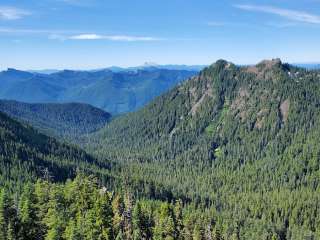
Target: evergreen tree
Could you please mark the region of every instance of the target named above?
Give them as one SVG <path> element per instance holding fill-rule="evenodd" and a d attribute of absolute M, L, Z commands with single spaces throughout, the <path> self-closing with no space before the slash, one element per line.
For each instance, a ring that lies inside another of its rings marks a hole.
<path fill-rule="evenodd" d="M 271 240 L 279 240 L 277 234 L 274 233 L 271 238 Z"/>
<path fill-rule="evenodd" d="M 119 233 L 123 234 L 122 232 L 124 228 L 124 204 L 121 195 L 119 194 L 120 195 L 116 195 L 112 201 L 112 208 L 114 216 L 113 217 L 113 222 L 114 236 L 118 236 Z"/>
<path fill-rule="evenodd" d="M 47 233 L 45 239 L 48 240 L 57 240 L 62 238 L 63 234 L 66 224 L 64 204 L 64 199 L 63 195 L 62 190 L 59 186 L 54 185 L 51 189 L 48 204 L 49 208 L 46 215 L 44 220 L 46 224 L 47 229 Z"/>
<path fill-rule="evenodd" d="M 158 218 L 154 228 L 154 239 L 157 240 L 165 239 L 167 240 L 171 240 L 175 239 L 175 232 L 174 219 L 173 210 L 170 204 L 166 203 L 164 203 L 160 205 L 160 210 Z"/>
<path fill-rule="evenodd" d="M 113 232 L 114 234 L 113 225 L 113 213 L 112 209 L 111 200 L 108 192 L 102 191 L 100 189 L 100 192 L 98 192 L 97 198 L 94 203 L 93 210 L 93 215 L 95 219 L 95 224 L 94 228 L 96 228 L 98 232 L 98 239 L 104 240 L 113 239 L 114 237 Z"/>
<path fill-rule="evenodd" d="M 143 214 L 141 208 L 139 201 L 135 206 L 133 210 L 133 217 L 132 215 L 133 221 L 133 238 L 134 240 L 145 239 L 143 236 L 143 232 L 145 227 L 144 224 Z"/>
<path fill-rule="evenodd" d="M 219 228 L 217 226 L 213 231 L 213 240 L 223 240 L 223 237 Z"/>
<path fill-rule="evenodd" d="M 5 239 L 10 240 L 16 240 L 17 238 L 17 234 L 16 234 L 11 222 L 9 222 L 7 230 L 7 234 L 6 236 L 7 238 Z"/>
<path fill-rule="evenodd" d="M 124 236 L 122 232 L 122 231 L 121 229 L 117 235 L 116 240 L 125 240 Z"/>
<path fill-rule="evenodd" d="M 204 238 L 203 230 L 201 226 L 201 223 L 199 222 L 197 222 L 194 227 L 193 234 L 193 238 L 191 239 L 196 240 L 203 240 Z"/>
<path fill-rule="evenodd" d="M 42 181 L 43 180 L 38 180 L 35 184 L 35 194 L 37 203 L 36 207 L 37 215 L 37 220 L 39 221 L 36 226 L 39 226 L 39 238 L 43 239 L 46 233 L 47 229 L 46 224 L 44 220 L 47 214 L 49 206 L 50 194 L 50 186 L 48 180 Z"/>
<path fill-rule="evenodd" d="M 39 222 L 37 218 L 37 205 L 36 198 L 34 194 L 34 186 L 30 183 L 25 185 L 21 198 L 20 203 L 19 210 L 20 208 L 19 215 L 21 223 L 21 233 L 20 233 L 23 237 L 23 238 L 27 240 L 29 239 L 31 240 L 36 239 L 41 235 L 39 232 L 40 228 L 41 227 L 36 224 Z"/>
<path fill-rule="evenodd" d="M 183 227 L 183 215 L 182 208 L 183 210 L 183 205 L 181 200 L 177 200 L 174 207 L 174 218 L 176 233 L 176 239 L 182 239 L 184 225 Z"/>
<path fill-rule="evenodd" d="M 152 235 L 152 230 L 151 232 L 152 227 L 152 223 L 151 223 L 149 218 L 148 218 L 146 210 L 142 208 L 142 204 L 141 202 L 137 202 L 134 207 L 133 214 L 133 230 L 134 234 L 133 235 L 134 239 L 151 239 Z"/>
<path fill-rule="evenodd" d="M 133 236 L 132 216 L 132 214 L 134 202 L 132 194 L 128 191 L 129 192 L 126 192 L 124 200 L 125 200 L 125 210 L 123 214 L 124 218 L 124 233 L 125 237 L 127 240 L 131 240 Z"/>
<path fill-rule="evenodd" d="M 66 228 L 63 234 L 63 238 L 67 240 L 81 240 L 83 239 L 80 234 L 77 228 L 75 221 L 72 219 L 67 223 Z"/>
<path fill-rule="evenodd" d="M 7 202 L 7 198 L 6 193 L 4 189 L 0 189 L 0 240 L 5 240 L 7 235 L 7 223 L 8 225 L 7 216 L 7 212 L 6 212 L 9 206 L 8 206 Z"/>
<path fill-rule="evenodd" d="M 193 235 L 193 228 L 194 220 L 190 215 L 186 215 L 184 218 L 184 226 L 182 235 L 182 239 L 192 239 Z"/>

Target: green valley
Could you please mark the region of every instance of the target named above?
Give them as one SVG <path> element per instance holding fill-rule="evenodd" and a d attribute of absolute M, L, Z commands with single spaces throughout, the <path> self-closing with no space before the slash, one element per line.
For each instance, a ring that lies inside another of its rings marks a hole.
<path fill-rule="evenodd" d="M 138 111 L 111 118 L 102 111 L 92 109 L 95 114 L 89 115 L 88 106 L 76 105 L 64 105 L 62 112 L 59 105 L 23 105 L 6 101 L 5 110 L 23 124 L 1 113 L 0 151 L 1 155 L 0 233 L 4 239 L 137 239 L 254 240 L 299 240 L 320 238 L 320 107 L 320 71 L 301 68 L 282 63 L 279 59 L 263 61 L 253 66 L 238 66 L 224 60 L 220 60 L 152 101 Z M 28 123 L 39 129 L 47 126 L 59 132 L 59 124 L 78 131 L 78 135 L 71 135 L 71 141 L 82 146 L 85 150 L 67 143 L 63 143 L 37 132 Z M 78 121 L 66 121 L 71 112 Z M 91 134 L 82 134 L 88 123 Z M 40 116 L 47 116 L 39 123 Z M 95 122 L 100 126 L 95 129 Z M 12 193 L 18 189 L 17 195 Z"/>

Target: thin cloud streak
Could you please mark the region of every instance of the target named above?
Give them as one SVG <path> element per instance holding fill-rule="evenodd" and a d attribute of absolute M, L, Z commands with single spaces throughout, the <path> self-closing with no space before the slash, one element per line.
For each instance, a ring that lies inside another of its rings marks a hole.
<path fill-rule="evenodd" d="M 67 39 L 74 40 L 100 40 L 119 41 L 131 42 L 142 41 L 156 41 L 163 40 L 163 39 L 151 37 L 142 37 L 136 36 L 118 35 L 107 35 L 89 34 L 82 34 L 78 35 L 75 35 L 67 38 Z"/>
<path fill-rule="evenodd" d="M 272 22 L 268 22 L 264 25 L 271 27 L 280 28 L 287 28 L 299 26 L 299 25 L 300 24 L 291 22 L 287 23 L 282 23 Z"/>
<path fill-rule="evenodd" d="M 55 0 L 58 2 L 64 3 L 69 5 L 81 7 L 87 7 L 95 5 L 96 1 L 94 0 Z"/>
<path fill-rule="evenodd" d="M 247 11 L 258 12 L 262 12 L 271 14 L 286 18 L 290 20 L 295 21 L 313 24 L 320 24 L 320 16 L 318 15 L 311 14 L 307 12 L 287 9 L 270 6 L 249 5 L 243 5 L 239 4 L 241 5 L 232 5 L 236 8 Z"/>
<path fill-rule="evenodd" d="M 0 33 L 13 34 L 35 34 L 48 33 L 53 32 L 48 30 L 34 29 L 16 29 L 12 28 L 0 27 Z"/>
<path fill-rule="evenodd" d="M 52 36 L 58 36 L 58 35 L 62 37 L 63 35 L 61 34 L 79 34 L 83 31 L 64 30 L 60 30 L 44 29 L 30 29 L 12 28 L 4 27 L 0 26 L 0 34 L 13 35 L 49 35 L 49 37 Z"/>
<path fill-rule="evenodd" d="M 222 22 L 211 21 L 207 23 L 208 26 L 217 27 L 221 27 L 226 25 L 230 25 L 228 24 L 230 23 Z"/>
<path fill-rule="evenodd" d="M 5 6 L 0 6 L 0 19 L 7 20 L 17 20 L 29 15 L 32 13 L 26 10 L 13 7 Z"/>
<path fill-rule="evenodd" d="M 161 41 L 167 39 L 146 36 L 142 36 L 120 35 L 108 35 L 92 33 L 88 34 L 84 34 L 82 31 L 64 30 L 60 30 L 38 29 L 19 29 L 3 27 L 0 26 L 0 34 L 13 35 L 45 35 L 48 39 L 53 40 L 58 40 L 62 41 L 71 40 L 79 40 L 77 41 L 84 40 L 82 41 L 89 40 L 105 40 L 109 41 L 130 42 L 142 42 Z"/>
<path fill-rule="evenodd" d="M 250 27 L 248 28 L 256 27 L 252 24 L 241 22 L 222 22 L 210 21 L 206 23 L 207 26 L 212 27 Z"/>

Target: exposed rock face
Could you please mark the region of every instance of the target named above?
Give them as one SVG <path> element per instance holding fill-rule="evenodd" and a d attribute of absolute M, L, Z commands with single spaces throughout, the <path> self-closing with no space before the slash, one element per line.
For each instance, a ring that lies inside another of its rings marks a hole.
<path fill-rule="evenodd" d="M 256 74 L 259 78 L 265 78 L 266 73 L 270 71 L 275 67 L 280 67 L 282 64 L 281 60 L 277 58 L 277 59 L 268 60 L 264 60 L 259 63 L 258 64 L 254 66 L 250 66 L 246 68 L 246 71 L 250 73 Z"/>
<path fill-rule="evenodd" d="M 198 101 L 193 105 L 191 110 L 190 113 L 193 117 L 195 115 L 198 109 L 201 105 L 207 96 L 208 97 L 213 97 L 213 93 L 211 88 L 209 86 L 205 91 L 204 93 Z"/>
<path fill-rule="evenodd" d="M 291 100 L 287 99 L 281 103 L 280 108 L 281 117 L 283 122 L 286 123 L 288 119 L 288 117 L 290 106 L 290 101 Z"/>
<path fill-rule="evenodd" d="M 280 66 L 282 63 L 280 59 L 278 58 L 270 60 L 264 60 L 259 63 L 258 66 L 264 66 L 267 70 L 269 67 L 269 69 L 273 67 L 274 66 Z"/>
<path fill-rule="evenodd" d="M 245 120 L 245 119 L 247 115 L 246 106 L 248 97 L 250 96 L 248 89 L 244 88 L 240 88 L 238 92 L 237 96 L 231 105 L 231 109 L 237 117 L 238 116 L 241 120 L 241 121 Z"/>

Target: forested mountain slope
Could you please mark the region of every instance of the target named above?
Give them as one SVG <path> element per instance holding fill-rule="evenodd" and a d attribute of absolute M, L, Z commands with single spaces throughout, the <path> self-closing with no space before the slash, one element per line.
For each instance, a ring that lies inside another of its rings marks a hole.
<path fill-rule="evenodd" d="M 120 114 L 136 110 L 143 106 L 159 95 L 167 91 L 189 77 L 194 75 L 199 71 L 191 70 L 170 70 L 153 67 L 130 70 L 114 72 L 107 69 L 95 71 L 78 71 L 66 70 L 48 74 L 33 73 L 10 69 L 6 71 L 0 72 L 0 98 L 5 99 L 31 103 L 67 103 L 71 102 L 86 103 L 102 109 L 113 114 Z"/>
<path fill-rule="evenodd" d="M 102 164 L 86 153 L 78 148 L 63 144 L 54 139 L 38 133 L 33 129 L 18 122 L 10 118 L 6 115 L 0 112 L 0 186 L 6 185 L 14 190 L 18 190 L 22 184 L 28 181 L 33 181 L 40 177 L 51 178 L 55 181 L 61 181 L 74 176 L 77 169 L 90 172 L 97 172 L 101 169 L 107 170 L 109 167 L 107 163 Z"/>
<path fill-rule="evenodd" d="M 0 111 L 4 112 L 13 118 L 24 121 L 45 133 L 61 137 L 76 137 L 83 134 L 87 134 L 97 130 L 103 127 L 111 117 L 110 114 L 99 109 L 86 104 L 73 103 L 63 104 L 57 104 L 43 103 L 32 104 L 7 100 L 0 100 Z"/>
<path fill-rule="evenodd" d="M 242 239 L 267 239 L 271 231 L 276 232 L 279 239 L 302 239 L 307 234 L 319 237 L 320 221 L 319 215 L 320 183 L 320 72 L 316 70 L 307 70 L 282 63 L 279 59 L 264 61 L 255 66 L 238 67 L 231 63 L 221 60 L 201 72 L 198 76 L 194 77 L 161 96 L 140 111 L 117 118 L 96 135 L 97 147 L 96 152 L 120 161 L 138 183 L 141 194 L 154 196 L 156 186 L 163 186 L 171 193 L 167 196 L 182 196 L 196 203 L 215 209 L 221 218 L 225 234 L 235 228 L 240 228 Z"/>
<path fill-rule="evenodd" d="M 180 200 L 173 203 L 135 199 L 125 186 L 126 191 L 114 193 L 103 187 L 96 178 L 80 174 L 74 179 L 62 184 L 54 183 L 39 179 L 35 184 L 26 184 L 21 195 L 12 197 L 5 188 L 0 188 L 0 239 L 33 239 L 42 240 L 61 239 L 70 240 L 77 239 L 94 240 L 98 239 L 109 240 L 174 239 L 188 240 L 193 239 L 217 240 L 222 239 L 221 231 L 215 220 L 214 216 L 208 211 L 200 211 L 191 206 L 185 207 Z M 237 232 L 232 234 L 232 239 L 237 239 Z"/>

